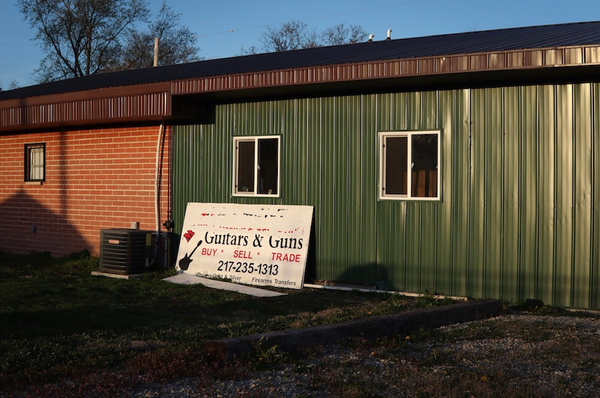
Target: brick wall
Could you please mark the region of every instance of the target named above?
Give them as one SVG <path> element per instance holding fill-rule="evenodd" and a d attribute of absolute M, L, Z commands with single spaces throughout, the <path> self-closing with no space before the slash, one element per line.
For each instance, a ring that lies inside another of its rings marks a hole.
<path fill-rule="evenodd" d="M 132 222 L 140 222 L 140 229 L 156 230 L 155 201 L 155 179 L 157 144 L 160 126 L 125 128 L 36 133 L 0 136 L 0 250 L 11 252 L 49 251 L 54 255 L 62 255 L 87 248 L 96 256 L 99 252 L 100 230 L 106 228 L 129 228 Z M 42 184 L 26 183 L 24 179 L 24 146 L 28 143 L 46 143 L 46 179 Z M 169 172 L 168 158 L 170 129 L 166 128 L 163 135 L 164 141 L 160 147 L 160 228 L 167 217 Z"/>

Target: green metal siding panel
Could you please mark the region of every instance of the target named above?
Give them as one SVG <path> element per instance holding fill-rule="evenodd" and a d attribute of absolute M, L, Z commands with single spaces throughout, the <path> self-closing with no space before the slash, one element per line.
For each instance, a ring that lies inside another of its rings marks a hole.
<path fill-rule="evenodd" d="M 590 303 L 589 308 L 600 308 L 600 208 L 600 162 L 597 160 L 600 155 L 600 122 L 600 109 L 598 102 L 600 99 L 600 85 L 594 84 L 592 87 L 592 112 L 594 123 L 592 127 L 592 142 L 591 146 L 592 150 L 591 158 L 592 170 L 592 225 L 590 229 L 591 250 L 590 257 L 590 278 L 588 283 L 590 292 Z"/>
<path fill-rule="evenodd" d="M 521 156 L 524 125 L 530 117 L 520 117 L 520 109 L 526 105 L 519 88 L 509 88 L 505 97 L 502 111 L 505 116 L 503 126 L 503 146 L 501 164 L 503 186 L 501 199 L 503 203 L 502 220 L 502 247 L 500 264 L 501 270 L 501 296 L 508 300 L 515 300 L 519 295 L 518 274 L 520 267 L 520 208 L 522 197 L 523 179 L 521 175 L 523 169 Z"/>
<path fill-rule="evenodd" d="M 572 261 L 573 215 L 573 118 L 572 107 L 573 103 L 572 92 L 572 86 L 557 86 L 556 101 L 556 137 L 557 141 L 556 152 L 556 181 L 555 186 L 556 204 L 555 237 L 554 241 L 556 254 L 555 265 L 554 295 L 553 302 L 560 306 L 568 306 L 572 292 L 571 287 L 572 270 L 571 265 Z M 565 185 L 566 181 L 571 182 Z"/>
<path fill-rule="evenodd" d="M 502 155 L 503 151 L 504 115 L 504 92 L 500 89 L 490 89 L 486 108 L 487 113 L 485 129 L 486 139 L 484 152 L 486 157 L 484 199 L 485 235 L 485 242 L 484 246 L 485 260 L 483 279 L 483 295 L 487 297 L 500 297 L 500 287 L 502 280 L 500 274 L 502 259 L 502 247 L 504 235 L 504 227 L 502 220 L 504 208 L 502 201 L 505 180 L 502 173 L 503 169 Z"/>
<path fill-rule="evenodd" d="M 349 226 L 348 222 L 349 212 L 348 204 L 349 200 L 349 172 L 348 149 L 350 145 L 348 126 L 346 116 L 349 97 L 336 97 L 332 104 L 334 117 L 331 118 L 334 139 L 331 143 L 332 150 L 326 152 L 334 154 L 331 172 L 325 173 L 333 176 L 331 183 L 334 190 L 330 206 L 333 214 L 335 212 L 333 236 L 331 237 L 333 249 L 332 259 L 336 267 L 335 273 L 339 280 L 361 280 L 362 276 L 359 268 L 350 268 L 348 252 L 349 248 L 348 241 Z"/>
<path fill-rule="evenodd" d="M 574 86 L 574 142 L 574 210 L 573 263 L 572 296 L 570 306 L 583 308 L 589 306 L 589 286 L 591 259 L 592 204 L 592 135 L 592 121 L 590 117 L 592 113 L 591 98 L 591 88 L 588 83 Z"/>
<path fill-rule="evenodd" d="M 435 204 L 436 217 L 435 278 L 432 285 L 426 288 L 452 295 L 465 291 L 468 267 L 467 240 L 469 212 L 468 206 L 469 180 L 469 135 L 470 131 L 469 108 L 469 90 L 439 91 L 435 129 L 441 129 L 441 148 L 450 148 L 450 151 L 442 149 L 441 168 L 441 191 L 442 201 Z"/>
<path fill-rule="evenodd" d="M 299 204 L 305 204 L 310 203 L 308 196 L 309 190 L 309 179 L 306 171 L 310 168 L 308 136 L 302 133 L 307 130 L 307 122 L 306 111 L 300 112 L 307 107 L 306 100 L 293 100 L 284 102 L 280 111 L 282 115 L 294 115 L 288 119 L 281 116 L 281 126 L 280 133 L 284 138 L 281 143 L 282 147 L 282 153 L 291 155 L 281 157 L 281 177 L 282 181 L 290 181 L 291 183 L 282 185 L 282 198 L 293 198 Z"/>
<path fill-rule="evenodd" d="M 215 123 L 193 126 L 175 126 L 173 148 L 173 190 L 174 216 L 180 230 L 187 201 L 255 203 L 309 204 L 315 206 L 314 237 L 307 277 L 311 279 L 345 281 L 361 284 L 383 282 L 390 289 L 418 292 L 428 290 L 454 295 L 501 298 L 516 301 L 534 297 L 556 305 L 596 309 L 600 304 L 600 243 L 600 185 L 598 125 L 600 89 L 597 84 L 579 84 L 372 94 L 215 105 Z M 440 129 L 442 151 L 441 202 L 378 200 L 379 157 L 378 132 L 417 129 Z M 281 198 L 247 198 L 231 197 L 233 137 L 241 135 L 281 135 Z"/>
<path fill-rule="evenodd" d="M 374 209 L 369 212 L 374 215 L 376 199 L 372 194 L 372 187 L 377 185 L 377 174 L 375 170 L 376 161 L 373 156 L 373 151 L 365 151 L 364 148 L 372 147 L 376 140 L 377 134 L 371 129 L 364 130 L 363 115 L 360 111 L 364 99 L 360 96 L 352 96 L 345 108 L 345 114 L 347 137 L 347 162 L 348 168 L 347 179 L 349 192 L 347 199 L 348 212 L 347 216 L 348 234 L 347 238 L 348 266 L 350 270 L 359 270 L 359 280 L 377 281 L 381 279 L 378 275 L 379 271 L 374 250 L 368 248 L 377 246 L 374 238 L 376 234 L 375 224 L 367 209 Z"/>
<path fill-rule="evenodd" d="M 319 280 L 328 279 L 332 279 L 329 275 L 330 267 L 322 266 L 322 251 L 324 247 L 323 231 L 324 225 L 323 218 L 324 210 L 322 206 L 317 206 L 321 201 L 321 192 L 320 188 L 321 180 L 321 160 L 324 155 L 321 148 L 320 139 L 322 134 L 321 127 L 321 99 L 311 99 L 306 104 L 306 129 L 304 132 L 307 137 L 309 166 L 307 170 L 308 177 L 307 177 L 309 189 L 308 192 L 308 204 L 314 205 L 314 222 L 313 229 L 315 236 L 315 241 L 310 250 L 314 253 L 314 277 Z"/>
<path fill-rule="evenodd" d="M 440 289 L 448 294 L 457 295 L 465 295 L 468 287 L 470 257 L 469 253 L 470 237 L 470 223 L 471 211 L 470 206 L 471 184 L 471 158 L 470 154 L 471 140 L 471 120 L 470 116 L 471 92 L 467 90 L 459 90 L 446 95 L 448 105 L 444 107 L 440 125 L 443 129 L 443 147 L 442 154 L 444 159 L 442 195 L 445 210 L 450 212 L 450 234 L 451 244 L 452 256 L 441 257 L 441 264 L 450 269 L 450 280 L 445 282 Z M 451 148 L 449 153 L 445 148 Z M 451 289 L 445 289 L 449 285 Z M 450 258 L 450 264 L 447 263 Z"/>
<path fill-rule="evenodd" d="M 388 281 L 389 270 L 379 260 L 378 230 L 377 217 L 377 195 L 373 195 L 373 187 L 378 187 L 379 167 L 379 155 L 377 150 L 368 149 L 378 147 L 378 131 L 376 125 L 376 106 L 377 102 L 375 96 L 361 96 L 359 105 L 361 118 L 360 130 L 361 140 L 355 151 L 360 152 L 362 161 L 361 168 L 362 172 L 361 179 L 360 196 L 361 204 L 360 217 L 362 224 L 362 229 L 358 231 L 357 240 L 362 243 L 360 264 L 368 264 L 376 267 L 375 281 Z"/>
<path fill-rule="evenodd" d="M 319 135 L 320 145 L 322 153 L 320 164 L 321 175 L 319 188 L 321 195 L 319 202 L 319 206 L 321 209 L 322 235 L 319 241 L 324 243 L 318 260 L 323 264 L 327 264 L 328 271 L 326 279 L 335 280 L 340 276 L 342 267 L 339 261 L 340 259 L 335 257 L 336 251 L 341 243 L 340 237 L 336 235 L 336 221 L 342 216 L 344 209 L 344 202 L 339 203 L 340 208 L 335 209 L 337 205 L 335 196 L 336 192 L 334 181 L 336 177 L 335 173 L 339 172 L 336 163 L 338 153 L 334 150 L 337 132 L 335 129 L 334 118 L 333 118 L 335 110 L 334 98 L 324 98 L 322 102 L 321 120 L 323 133 Z"/>
<path fill-rule="evenodd" d="M 590 303 L 589 308 L 600 308 L 600 209 L 600 162 L 597 160 L 600 155 L 600 123 L 596 122 L 600 120 L 600 85 L 593 85 L 592 90 L 592 98 L 593 108 L 592 112 L 594 123 L 592 130 L 592 155 L 591 159 L 592 167 L 592 182 L 593 186 L 592 195 L 592 223 L 590 241 L 591 239 L 590 272 L 589 286 L 590 294 Z"/>
<path fill-rule="evenodd" d="M 486 142 L 487 136 L 485 123 L 487 96 L 487 90 L 476 90 L 472 93 L 471 148 L 471 186 L 469 202 L 470 206 L 469 248 L 469 268 L 467 288 L 465 292 L 467 296 L 481 297 L 485 295 L 482 281 L 485 276 L 484 269 L 486 262 L 485 243 L 486 235 L 485 209 L 486 163 Z"/>
<path fill-rule="evenodd" d="M 556 153 L 557 149 L 556 126 L 555 89 L 551 86 L 543 86 L 538 88 L 539 125 L 538 130 L 539 173 L 538 228 L 539 232 L 537 253 L 538 275 L 536 297 L 546 302 L 553 302 L 553 288 L 555 284 L 556 262 L 555 240 L 556 234 L 556 198 L 555 194 L 556 170 Z"/>
<path fill-rule="evenodd" d="M 521 164 L 520 171 L 508 179 L 516 179 L 519 183 L 518 212 L 517 228 L 518 238 L 517 251 L 518 271 L 516 275 L 518 284 L 517 294 L 502 297 L 511 300 L 526 298 L 540 298 L 537 294 L 538 269 L 536 261 L 538 246 L 538 225 L 537 220 L 539 216 L 539 154 L 538 147 L 540 139 L 538 132 L 538 118 L 537 87 L 519 88 L 521 99 L 513 114 L 520 119 L 520 144 L 517 151 Z"/>

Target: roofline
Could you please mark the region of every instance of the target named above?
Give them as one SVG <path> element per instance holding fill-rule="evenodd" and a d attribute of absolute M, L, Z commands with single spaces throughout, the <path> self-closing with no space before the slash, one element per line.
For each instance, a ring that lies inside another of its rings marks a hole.
<path fill-rule="evenodd" d="M 5 100 L 0 100 L 0 109 L 11 106 L 32 105 L 37 106 L 47 104 L 52 104 L 108 98 L 116 98 L 124 96 L 139 95 L 144 95 L 169 92 L 169 82 L 162 82 L 158 83 L 153 83 L 125 86 L 102 88 L 90 90 L 75 91 L 39 96 L 35 96 L 9 99 Z"/>
<path fill-rule="evenodd" d="M 509 74 L 535 82 L 539 71 L 545 71 L 538 76 L 563 75 L 577 75 L 571 67 L 600 67 L 600 44 L 592 45 L 556 47 L 399 59 L 250 72 L 129 86 L 106 88 L 0 101 L 0 134 L 25 130 L 92 126 L 107 123 L 175 121 L 185 119 L 185 115 L 178 114 L 172 105 L 172 97 L 184 98 L 188 96 L 200 97 L 211 101 L 250 98 L 265 98 L 286 92 L 295 95 L 321 93 L 325 90 L 349 90 L 351 82 L 357 83 L 361 90 L 380 89 L 390 82 L 396 90 L 405 87 L 413 87 L 417 82 L 435 85 L 468 84 L 475 85 L 485 80 L 490 81 L 490 73 L 501 73 L 505 78 Z"/>
<path fill-rule="evenodd" d="M 243 73 L 230 75 L 204 77 L 171 82 L 171 95 L 200 94 L 233 90 L 244 90 L 278 86 L 288 86 L 386 79 L 409 78 L 420 76 L 445 75 L 464 73 L 550 68 L 600 64 L 600 45 L 558 47 L 464 54 L 389 60 L 307 67 L 279 70 Z"/>

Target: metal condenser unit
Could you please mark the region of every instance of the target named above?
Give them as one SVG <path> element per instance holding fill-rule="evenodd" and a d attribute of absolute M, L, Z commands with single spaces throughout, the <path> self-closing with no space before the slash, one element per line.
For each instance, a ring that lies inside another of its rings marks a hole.
<path fill-rule="evenodd" d="M 127 275 L 144 273 L 147 261 L 147 248 L 151 243 L 151 233 L 147 231 L 132 229 L 103 229 L 101 232 L 100 257 L 100 271 L 110 273 Z"/>

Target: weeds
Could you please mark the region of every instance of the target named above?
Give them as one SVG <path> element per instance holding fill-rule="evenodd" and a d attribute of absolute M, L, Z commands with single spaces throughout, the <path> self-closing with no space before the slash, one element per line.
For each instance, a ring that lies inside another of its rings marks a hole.
<path fill-rule="evenodd" d="M 289 358 L 289 354 L 281 350 L 277 344 L 270 344 L 267 338 L 261 337 L 253 346 L 253 359 L 250 360 L 255 370 L 263 370 L 271 367 L 275 364 L 279 363 Z"/>

